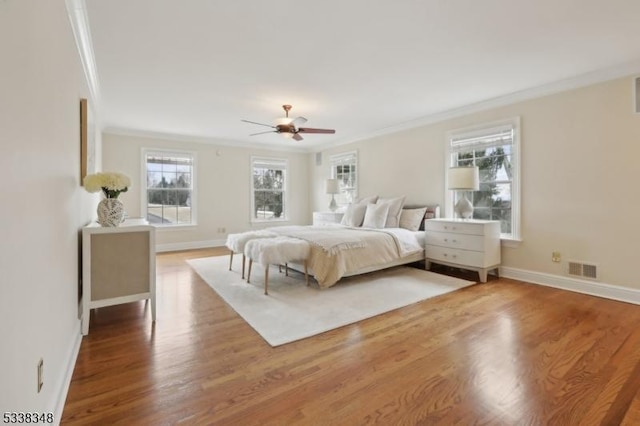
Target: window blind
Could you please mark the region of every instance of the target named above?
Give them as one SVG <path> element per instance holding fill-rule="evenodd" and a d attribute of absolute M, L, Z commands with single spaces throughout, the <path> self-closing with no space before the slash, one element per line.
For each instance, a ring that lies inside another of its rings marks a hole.
<path fill-rule="evenodd" d="M 286 160 L 280 159 L 273 159 L 257 158 L 252 161 L 252 166 L 255 168 L 261 168 L 277 170 L 286 170 L 287 165 Z"/>
<path fill-rule="evenodd" d="M 476 148 L 487 148 L 507 145 L 508 144 L 513 144 L 514 134 L 514 126 L 510 124 L 501 126 L 453 135 L 450 139 L 451 151 L 452 153 L 472 150 Z"/>
<path fill-rule="evenodd" d="M 354 164 L 356 160 L 356 153 L 354 152 L 350 152 L 348 153 L 338 154 L 330 156 L 330 161 L 333 166 L 337 165 L 346 164 Z"/>

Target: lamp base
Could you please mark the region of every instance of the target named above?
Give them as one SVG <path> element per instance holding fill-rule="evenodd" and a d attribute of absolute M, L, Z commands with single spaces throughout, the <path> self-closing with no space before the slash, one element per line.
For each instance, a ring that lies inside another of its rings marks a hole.
<path fill-rule="evenodd" d="M 467 199 L 465 194 L 463 193 L 461 197 L 456 204 L 454 210 L 458 217 L 464 219 L 468 219 L 472 218 L 474 208 L 471 202 Z"/>
<path fill-rule="evenodd" d="M 329 209 L 334 213 L 337 208 L 337 203 L 336 203 L 334 195 L 332 193 L 332 197 L 331 201 L 329 205 Z"/>

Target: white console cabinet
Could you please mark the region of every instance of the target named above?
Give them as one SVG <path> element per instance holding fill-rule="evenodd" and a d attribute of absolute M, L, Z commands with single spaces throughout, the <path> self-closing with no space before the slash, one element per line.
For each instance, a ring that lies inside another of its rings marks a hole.
<path fill-rule="evenodd" d="M 500 221 L 474 220 L 438 219 L 425 220 L 425 244 L 426 268 L 429 269 L 430 262 L 477 271 L 481 282 L 487 282 L 487 272 L 493 269 L 498 269 L 501 262 L 500 237 Z"/>
<path fill-rule="evenodd" d="M 155 228 L 142 219 L 128 219 L 118 227 L 103 227 L 94 223 L 83 228 L 82 237 L 82 335 L 88 335 L 91 309 L 148 299 L 150 300 L 153 322 L 156 316 L 155 285 Z"/>

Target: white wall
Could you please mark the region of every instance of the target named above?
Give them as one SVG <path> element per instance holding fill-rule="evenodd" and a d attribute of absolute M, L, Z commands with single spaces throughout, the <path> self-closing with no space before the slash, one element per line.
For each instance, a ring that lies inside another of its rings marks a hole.
<path fill-rule="evenodd" d="M 370 139 L 322 151 L 322 165 L 316 165 L 315 155 L 309 163 L 312 171 L 312 211 L 326 211 L 331 197 L 324 193 L 324 180 L 330 177 L 330 155 L 356 150 L 358 154 L 358 191 L 360 198 L 375 195 L 386 197 L 406 196 L 405 205 L 424 204 L 442 204 L 444 185 L 441 178 L 444 168 L 444 160 L 441 140 L 442 127 L 435 126 L 431 128 L 420 128 L 382 137 Z"/>
<path fill-rule="evenodd" d="M 521 116 L 522 158 L 522 243 L 517 247 L 503 247 L 503 266 L 561 276 L 565 275 L 566 259 L 597 263 L 601 282 L 640 290 L 636 267 L 640 230 L 637 213 L 640 209 L 640 194 L 637 189 L 640 154 L 640 114 L 633 113 L 633 77 L 628 77 L 485 111 L 406 131 L 370 139 L 323 151 L 323 166 L 317 168 L 313 162 L 312 193 L 313 210 L 326 210 L 328 199 L 322 192 L 321 183 L 329 174 L 327 159 L 330 154 L 357 149 L 359 153 L 360 195 L 407 195 L 407 202 L 423 202 L 444 204 L 444 167 L 445 133 L 450 130 L 517 116 Z M 561 252 L 563 260 L 561 264 L 551 263 L 551 253 L 554 249 Z"/>
<path fill-rule="evenodd" d="M 2 239 L 0 250 L 0 411 L 45 412 L 54 410 L 59 402 L 58 397 L 66 387 L 65 381 L 79 341 L 78 300 L 79 231 L 91 218 L 96 199 L 80 187 L 80 155 L 79 100 L 89 95 L 63 0 L 31 1 L 9 0 L 0 2 L 0 50 L 3 64 L 0 68 L 0 168 L 4 174 L 1 187 L 0 232 Z M 39 394 L 36 388 L 36 366 L 41 356 L 44 360 L 44 387 Z"/>
<path fill-rule="evenodd" d="M 142 169 L 141 153 L 143 148 L 160 149 L 172 149 L 195 152 L 197 165 L 197 226 L 184 228 L 166 229 L 158 228 L 156 235 L 157 244 L 160 250 L 168 248 L 177 249 L 223 245 L 228 233 L 242 232 L 252 228 L 273 225 L 298 224 L 310 224 L 311 218 L 308 190 L 309 185 L 308 162 L 309 154 L 252 149 L 198 142 L 190 142 L 186 136 L 183 141 L 105 133 L 103 137 L 103 170 L 117 171 L 127 174 L 132 180 L 132 188 L 120 196 L 130 217 L 141 217 L 142 187 L 141 183 Z M 251 202 L 250 188 L 251 166 L 251 156 L 259 156 L 288 159 L 288 193 L 289 221 L 254 225 L 250 222 Z M 226 233 L 218 232 L 218 228 L 226 228 Z"/>

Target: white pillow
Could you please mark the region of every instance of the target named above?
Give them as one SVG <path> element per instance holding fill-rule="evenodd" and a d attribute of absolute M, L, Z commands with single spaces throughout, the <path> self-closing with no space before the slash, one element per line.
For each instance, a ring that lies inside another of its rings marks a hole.
<path fill-rule="evenodd" d="M 384 199 L 382 198 L 378 199 L 377 204 L 388 204 L 389 206 L 386 222 L 384 227 L 389 228 L 395 228 L 399 227 L 399 223 L 401 211 L 404 204 L 405 196 L 400 197 Z"/>
<path fill-rule="evenodd" d="M 413 231 L 418 231 L 421 223 L 426 213 L 427 209 L 425 206 L 425 208 L 407 209 L 402 209 L 400 218 L 399 223 L 399 227 L 407 229 Z"/>
<path fill-rule="evenodd" d="M 353 227 L 360 227 L 363 222 L 367 206 L 364 204 L 349 204 L 340 224 Z"/>
<path fill-rule="evenodd" d="M 384 228 L 387 219 L 387 215 L 389 210 L 389 204 L 371 204 L 371 203 L 367 205 L 363 223 L 362 227 L 367 228 L 372 228 L 379 229 Z"/>
<path fill-rule="evenodd" d="M 375 204 L 378 199 L 378 196 L 376 195 L 374 196 L 373 196 L 362 198 L 357 198 L 354 202 L 354 204 L 361 204 L 365 206 L 365 207 L 370 203 L 371 203 Z"/>

